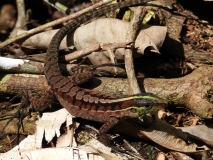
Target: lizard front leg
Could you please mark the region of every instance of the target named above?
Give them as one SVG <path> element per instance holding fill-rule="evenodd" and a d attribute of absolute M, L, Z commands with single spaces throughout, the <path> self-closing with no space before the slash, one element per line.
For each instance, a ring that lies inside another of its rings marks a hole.
<path fill-rule="evenodd" d="M 114 125 L 116 125 L 119 121 L 120 120 L 114 117 L 109 117 L 108 121 L 102 125 L 100 129 L 99 130 L 99 134 L 101 134 L 105 133 L 110 130 L 110 129 L 114 127 Z"/>

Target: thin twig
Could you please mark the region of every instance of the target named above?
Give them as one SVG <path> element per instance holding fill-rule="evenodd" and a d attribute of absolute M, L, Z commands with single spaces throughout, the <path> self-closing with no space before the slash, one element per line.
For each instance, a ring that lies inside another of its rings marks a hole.
<path fill-rule="evenodd" d="M 86 13 L 87 12 L 91 10 L 94 10 L 96 8 L 106 4 L 112 1 L 113 0 L 108 0 L 108 1 L 97 3 L 80 11 L 75 13 L 76 14 L 69 15 L 65 17 L 59 19 L 45 24 L 38 27 L 34 29 L 32 29 L 26 32 L 16 36 L 8 39 L 8 40 L 5 41 L 0 44 L 0 48 L 2 48 L 9 44 L 25 37 L 33 35 L 42 31 L 50 27 L 53 27 L 54 26 L 70 20 L 79 16 Z"/>
<path fill-rule="evenodd" d="M 132 45 L 132 43 L 130 42 L 125 42 L 121 43 L 97 43 L 84 48 L 80 50 L 75 51 L 65 55 L 65 59 L 68 63 L 68 61 L 72 61 L 87 55 L 91 54 L 93 52 L 102 51 L 111 50 L 115 50 L 119 48 L 130 48 L 128 47 Z"/>
<path fill-rule="evenodd" d="M 125 68 L 127 73 L 128 81 L 129 79 L 130 88 L 132 89 L 133 93 L 133 94 L 137 94 L 142 92 L 141 91 L 136 78 L 135 76 L 133 60 L 132 49 L 126 49 L 125 52 Z M 127 30 L 126 42 L 131 42 L 135 41 L 135 40 L 137 36 L 138 31 L 143 18 L 145 16 L 146 10 L 145 8 L 141 9 L 142 8 L 136 7 L 138 8 L 133 11 L 135 11 L 134 16 L 130 24 L 128 31 Z"/>
<path fill-rule="evenodd" d="M 27 29 L 26 25 L 25 27 L 26 23 L 26 17 L 25 8 L 25 4 L 24 0 L 16 0 L 17 7 L 18 13 L 18 18 L 15 25 L 15 29 L 21 28 L 22 26 L 22 30 L 24 26 L 24 29 Z"/>

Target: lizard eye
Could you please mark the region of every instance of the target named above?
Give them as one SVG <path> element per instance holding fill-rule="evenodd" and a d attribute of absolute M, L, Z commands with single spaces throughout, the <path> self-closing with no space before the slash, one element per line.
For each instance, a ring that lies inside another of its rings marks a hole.
<path fill-rule="evenodd" d="M 145 105 L 146 109 L 150 109 L 154 106 L 151 105 Z"/>
<path fill-rule="evenodd" d="M 131 111 L 134 113 L 136 113 L 136 109 L 135 108 L 131 108 Z"/>

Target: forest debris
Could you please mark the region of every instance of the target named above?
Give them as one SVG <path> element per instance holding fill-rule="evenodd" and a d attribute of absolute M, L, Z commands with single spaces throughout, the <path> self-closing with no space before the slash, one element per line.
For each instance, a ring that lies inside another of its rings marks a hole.
<path fill-rule="evenodd" d="M 134 66 L 133 61 L 134 61 L 133 50 L 134 50 L 133 47 L 130 49 L 126 49 L 124 53 L 124 55 L 125 67 L 129 83 L 131 87 L 133 94 L 137 94 L 142 92 L 141 91 L 136 78 Z M 139 31 L 140 25 L 142 21 L 142 20 L 145 16 L 146 12 L 147 12 L 145 7 L 141 8 L 142 7 L 134 7 L 134 15 L 129 25 L 126 36 L 125 41 L 128 42 L 132 42 L 136 40 L 138 31 Z"/>
<path fill-rule="evenodd" d="M 205 96 L 210 89 L 212 88 L 213 82 L 212 72 L 213 70 L 213 66 L 211 66 L 203 65 L 188 75 L 180 78 L 172 79 L 148 79 L 144 81 L 144 85 L 147 92 L 151 92 L 156 94 L 160 97 L 163 97 L 175 104 L 181 104 L 187 107 L 194 113 L 199 116 L 203 118 L 211 118 L 213 113 L 213 104 L 212 104 L 207 100 Z M 152 86 L 155 85 L 154 89 L 150 86 Z"/>
<path fill-rule="evenodd" d="M 144 83 L 146 91 L 154 93 L 161 97 L 171 101 L 177 102 L 175 103 L 179 104 L 183 104 L 190 108 L 193 112 L 199 115 L 204 118 L 207 118 L 208 112 L 206 108 L 206 104 L 204 103 L 197 108 L 196 109 L 197 101 L 204 101 L 208 102 L 208 107 L 212 108 L 212 104 L 205 100 L 203 96 L 204 96 L 207 89 L 212 87 L 213 78 L 211 73 L 213 72 L 213 67 L 204 65 L 200 67 L 193 72 L 189 75 L 181 78 L 171 79 L 157 79 L 145 78 Z M 127 80 L 121 79 L 106 78 L 102 78 L 101 80 L 103 85 L 97 87 L 97 88 L 94 89 L 100 91 L 98 92 L 111 93 L 112 95 L 112 89 L 114 94 L 115 93 L 121 93 L 130 94 Z M 193 98 L 193 94 L 195 94 L 200 95 L 196 101 L 186 101 L 191 98 L 189 97 L 192 96 Z M 47 79 L 43 78 L 43 87 L 47 86 L 46 80 Z M 195 148 L 185 150 L 191 152 L 197 151 L 196 150 L 196 145 Z M 170 146 L 169 145 L 170 149 L 176 150 L 178 149 L 173 147 L 175 146 Z M 155 140 L 156 142 L 161 144 L 163 142 L 157 142 L 159 141 Z M 163 133 L 165 133 L 169 135 L 169 133 L 165 132 Z M 124 125 L 127 125 L 126 121 Z M 202 91 L 204 93 L 199 93 Z M 3 84 L 1 83 L 0 87 Z M 20 87 L 20 84 L 17 86 Z M 44 76 L 40 76 L 38 77 L 42 77 Z M 135 132 L 133 133 L 137 133 L 139 132 Z M 159 134 L 158 132 L 155 133 Z M 141 133 L 142 135 L 142 130 Z M 179 149 L 181 148 L 180 146 Z"/>
<path fill-rule="evenodd" d="M 56 143 L 56 147 L 58 148 L 71 146 L 69 147 L 77 147 L 77 144 L 74 137 L 74 130 L 76 125 L 75 124 L 77 123 L 73 122 L 73 124 L 69 126 L 66 126 L 66 130 L 64 134 L 63 134 L 59 137 L 58 138 Z"/>
<path fill-rule="evenodd" d="M 87 47 L 99 43 L 106 43 L 104 44 L 111 43 L 115 42 L 117 43 L 121 43 L 125 42 L 126 31 L 127 31 L 130 22 L 125 22 L 120 20 L 107 18 L 105 19 L 102 18 L 80 27 L 75 31 L 74 36 L 74 41 L 72 33 L 71 33 L 64 39 L 61 44 L 60 49 L 65 48 L 68 46 L 73 46 L 74 43 L 77 50 Z M 167 31 L 166 27 L 159 26 L 155 26 L 143 25 L 139 33 L 135 42 L 135 48 L 137 48 L 137 53 L 134 53 L 134 58 L 142 55 L 147 47 L 150 47 L 152 51 L 159 53 L 159 50 L 163 43 L 166 35 L 166 31 Z M 56 30 L 52 30 L 37 34 L 32 36 L 23 43 L 22 46 L 23 47 L 35 49 L 45 49 L 47 48 L 52 37 L 56 32 Z M 88 56 L 88 57 L 93 64 L 97 64 L 110 63 L 109 56 L 107 52 L 100 53 L 98 52 L 94 52 Z M 117 49 L 114 56 L 118 59 L 123 59 L 124 49 Z M 65 39 L 67 39 L 67 44 L 65 40 Z M 90 32 L 87 31 L 90 30 Z M 113 38 L 113 42 L 112 41 Z"/>
<path fill-rule="evenodd" d="M 212 39 L 213 33 L 213 29 L 211 25 L 209 26 L 208 27 L 208 23 L 203 23 L 198 20 L 187 19 L 185 29 L 184 27 L 185 34 L 182 38 L 184 43 L 186 43 L 189 49 L 190 48 L 194 49 L 197 51 L 203 51 L 212 52 L 213 50 L 212 51 L 213 37 Z"/>
<path fill-rule="evenodd" d="M 194 160 L 193 158 L 190 157 L 191 157 L 185 154 L 179 152 L 174 152 L 174 151 L 170 152 L 171 155 L 169 157 L 173 157 L 169 159 L 176 160 L 176 159 L 182 159 L 182 160 Z M 173 159 L 172 158 L 173 158 Z"/>
<path fill-rule="evenodd" d="M 192 137 L 197 137 L 198 140 L 199 138 L 199 140 L 204 142 L 207 145 L 213 147 L 213 130 L 210 125 L 210 127 L 208 127 L 204 125 L 197 125 L 195 126 L 183 127 L 179 127 L 179 130 L 180 128 L 183 132 L 187 132 L 189 137 L 191 136 Z"/>
<path fill-rule="evenodd" d="M 45 136 L 45 140 L 49 143 L 55 136 L 55 134 L 58 138 L 61 134 L 60 133 L 60 128 L 63 123 L 66 122 L 66 126 L 68 126 L 72 124 L 72 116 L 67 112 L 65 108 L 64 108 L 55 112 L 47 113 L 43 113 L 43 115 L 39 121 L 37 123 L 37 127 L 36 136 L 46 135 Z M 41 141 L 40 143 L 42 143 Z"/>
<path fill-rule="evenodd" d="M 43 159 L 44 156 L 51 154 L 52 158 L 51 159 L 61 159 L 61 155 L 60 154 L 64 155 L 68 150 L 69 152 L 69 158 L 67 158 L 73 160 L 76 155 L 76 154 L 82 158 L 84 157 L 84 159 L 88 159 L 88 154 L 94 155 L 98 153 L 99 154 L 98 159 L 102 158 L 100 156 L 105 157 L 115 157 L 112 159 L 124 159 L 118 156 L 115 156 L 117 155 L 110 153 L 111 149 L 105 146 L 96 140 L 90 141 L 88 145 L 92 146 L 89 150 L 88 146 L 80 146 L 82 147 L 78 149 L 70 148 L 65 148 L 69 146 L 61 146 L 63 141 L 59 140 L 59 139 L 63 137 L 64 136 L 61 136 L 58 140 L 58 146 L 54 150 L 52 149 L 41 149 L 42 147 L 43 137 L 45 134 L 45 138 L 49 143 L 55 136 L 60 137 L 60 133 L 59 129 L 60 129 L 62 124 L 66 121 L 66 125 L 69 126 L 73 123 L 72 121 L 72 117 L 64 108 L 55 112 L 49 113 L 44 113 L 43 116 L 37 123 L 36 131 L 34 135 L 30 135 L 25 139 L 17 146 L 12 149 L 6 153 L 0 155 L 1 160 L 2 159 L 12 159 L 16 157 L 15 159 L 20 156 L 20 152 L 22 158 L 20 159 L 25 159 L 31 157 L 33 159 L 37 157 L 39 159 Z M 52 152 L 56 152 L 57 154 L 58 155 L 54 155 Z M 68 137 L 71 138 L 75 138 L 72 136 Z M 67 142 L 71 142 L 70 141 L 66 139 Z M 74 146 L 78 146 L 75 143 Z M 60 155 L 60 158 L 57 156 Z M 69 133 L 68 136 L 70 135 Z M 64 148 L 59 148 L 62 147 Z"/>
<path fill-rule="evenodd" d="M 112 160 L 110 159 L 117 160 L 122 160 L 123 158 L 119 156 L 117 156 L 113 153 L 111 153 L 111 148 L 105 146 L 101 143 L 98 141 L 94 139 L 93 139 L 89 141 L 87 145 L 91 146 L 92 148 L 98 152 L 101 156 L 107 160 Z"/>
<path fill-rule="evenodd" d="M 0 154 L 0 158 L 5 160 L 18 159 L 26 160 L 43 159 L 47 159 L 47 157 L 51 159 L 52 160 L 64 159 L 69 160 L 83 159 L 86 160 L 105 160 L 94 150 L 90 149 L 90 152 L 85 151 L 83 147 L 81 148 L 83 149 L 74 148 L 68 147 L 70 148 L 53 148 L 35 149 L 31 149 L 27 150 L 25 146 L 29 146 L 33 145 L 32 140 L 34 140 L 35 137 L 32 135 L 33 136 L 28 136 L 28 142 L 26 139 L 21 142 L 20 143 L 19 145 L 12 150 L 6 153 L 2 153 Z"/>
<path fill-rule="evenodd" d="M 22 48 L 23 47 L 30 49 L 37 49 L 46 50 L 48 47 L 51 40 L 58 30 L 51 30 L 43 32 L 42 32 L 29 37 L 29 38 L 25 40 L 22 44 Z M 62 41 L 60 47 L 60 49 L 63 49 L 67 47 L 66 42 L 66 36 Z M 19 35 L 20 34 L 27 33 L 27 31 L 19 30 L 17 34 Z"/>
<path fill-rule="evenodd" d="M 148 139 L 155 142 L 155 143 L 160 145 L 171 150 L 188 153 L 194 153 L 203 151 L 208 150 L 207 146 L 204 145 L 207 143 L 197 143 L 198 138 L 200 137 L 190 137 L 187 132 L 188 131 L 184 132 L 180 129 L 174 127 L 164 121 L 161 120 L 155 117 L 155 120 L 152 120 L 149 124 L 145 122 L 148 116 L 144 116 L 143 119 L 143 124 L 147 124 L 145 128 L 144 125 L 135 125 L 133 120 L 129 119 L 120 121 L 118 126 L 117 124 L 115 129 L 116 131 L 124 133 L 124 134 L 132 137 L 136 137 L 142 139 Z"/>
<path fill-rule="evenodd" d="M 26 17 L 25 8 L 25 4 L 24 0 L 18 0 L 17 3 L 18 7 L 17 5 L 18 15 L 18 17 L 15 25 L 15 29 L 20 29 L 18 28 L 27 29 L 26 25 L 27 25 Z"/>
<path fill-rule="evenodd" d="M 206 146 L 202 145 L 203 146 L 198 146 L 197 144 L 192 142 L 188 142 L 188 138 L 187 134 L 173 127 L 165 122 L 160 120 L 156 120 L 151 126 L 146 129 L 144 129 L 140 130 L 140 133 L 144 135 L 156 143 L 169 149 L 181 152 L 190 153 L 203 151 L 208 149 Z"/>
<path fill-rule="evenodd" d="M 7 30 L 13 28 L 15 24 L 16 20 L 15 13 L 16 15 L 16 10 L 14 6 L 10 4 L 6 4 L 1 7 L 0 16 L 0 32 L 3 33 L 7 33 Z"/>
<path fill-rule="evenodd" d="M 107 18 L 107 19 L 102 18 L 80 27 L 75 31 L 74 36 L 74 43 L 71 35 L 68 35 L 68 45 L 72 45 L 75 44 L 75 46 L 78 50 L 89 46 L 96 43 L 112 43 L 112 40 L 117 43 L 120 43 L 125 42 L 125 37 L 129 26 L 129 22 L 125 22 L 120 20 Z M 159 51 L 158 51 L 162 45 L 167 31 L 166 27 L 156 26 L 142 25 L 141 30 L 138 35 L 135 42 L 135 46 L 134 46 L 137 50 L 138 51 L 133 54 L 135 58 L 144 54 L 144 50 L 148 47 L 150 47 L 152 51 L 159 53 Z M 88 55 L 88 57 L 93 64 L 97 64 L 110 63 L 110 61 L 108 53 L 106 52 L 101 53 L 97 52 L 93 52 L 92 54 Z M 119 60 L 123 60 L 124 56 L 123 58 L 124 49 L 120 48 L 122 49 L 117 49 L 115 53 L 115 57 Z M 109 26 L 110 27 L 105 27 L 105 26 Z M 90 30 L 90 32 L 87 31 Z"/>
<path fill-rule="evenodd" d="M 1 117 L 4 115 L 1 115 L 0 126 L 1 129 L 5 128 L 4 131 L 1 133 L 0 134 L 1 137 L 5 135 L 12 134 L 18 135 L 16 134 L 30 135 L 35 133 L 36 127 L 35 120 L 37 119 L 36 115 L 32 115 L 34 116 L 30 118 L 28 117 L 24 118 L 22 122 L 22 124 L 23 128 L 20 129 L 18 125 L 17 124 L 19 123 L 19 119 L 17 118 L 15 118 L 5 127 L 5 124 L 8 122 L 9 118 L 7 117 Z M 15 113 L 11 113 L 12 116 Z M 4 118 L 5 118 L 5 120 L 1 120 Z M 9 114 L 9 112 L 6 113 Z M 22 129 L 24 128 L 24 130 Z"/>
<path fill-rule="evenodd" d="M 127 43 L 123 42 L 125 43 L 106 43 L 108 44 L 101 43 L 97 43 L 93 45 L 91 45 L 80 50 L 75 51 L 65 55 L 64 59 L 68 62 L 69 61 L 73 61 L 84 56 L 86 56 L 92 53 L 92 52 L 103 51 L 109 51 L 107 52 L 112 51 L 114 55 L 114 52 L 113 51 L 119 48 L 131 48 L 131 47 L 133 44 L 133 42 L 125 42 Z M 113 54 L 113 58 L 116 59 L 114 56 Z"/>
<path fill-rule="evenodd" d="M 61 24 L 63 22 L 64 22 L 68 21 L 93 9 L 101 6 L 105 4 L 109 3 L 109 1 L 105 1 L 107 2 L 102 2 L 94 4 L 94 5 L 81 10 L 81 11 L 78 12 L 74 14 L 70 15 L 67 16 L 56 20 L 45 24 L 38 27 L 30 30 L 26 32 L 13 37 L 8 39 L 8 40 L 5 41 L 0 44 L 0 48 L 2 48 L 11 43 L 26 37 L 31 36 L 44 30 L 50 27 L 52 27 L 56 25 Z"/>
<path fill-rule="evenodd" d="M 148 78 L 144 79 L 144 87 L 146 92 L 150 92 L 155 94 L 160 97 L 165 99 L 169 102 L 176 104 L 183 105 L 187 107 L 194 113 L 202 118 L 211 118 L 213 111 L 213 105 L 206 99 L 206 95 L 209 90 L 213 87 L 213 78 L 212 74 L 213 70 L 213 66 L 203 65 L 198 68 L 188 75 L 180 78 L 170 79 L 158 79 Z M 27 78 L 25 77 L 19 77 L 23 79 L 21 81 L 17 81 L 18 75 L 6 75 L 0 82 L 1 93 L 6 93 L 15 94 L 19 90 L 28 86 L 28 89 L 33 88 L 34 90 L 38 90 L 42 91 L 46 91 L 48 87 L 46 80 L 44 76 L 32 76 Z M 117 96 L 131 95 L 129 91 L 129 86 L 126 79 L 110 78 L 101 78 L 102 84 L 97 87 L 97 85 L 93 86 L 96 91 L 102 92 L 106 94 Z M 38 85 L 37 78 L 40 78 L 39 83 L 43 85 Z M 95 84 L 90 83 L 91 87 Z"/>
<path fill-rule="evenodd" d="M 42 64 L 38 62 L 28 60 L 16 59 L 1 57 L 0 58 L 0 71 L 9 72 L 23 73 L 34 74 L 42 74 L 43 72 L 43 64 Z"/>

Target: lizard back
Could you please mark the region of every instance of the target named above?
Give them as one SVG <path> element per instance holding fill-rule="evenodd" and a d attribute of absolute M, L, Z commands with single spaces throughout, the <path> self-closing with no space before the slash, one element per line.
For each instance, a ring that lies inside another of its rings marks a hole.
<path fill-rule="evenodd" d="M 135 95 L 123 98 L 115 99 L 100 93 L 92 92 L 88 90 L 80 88 L 69 78 L 63 75 L 60 70 L 58 62 L 58 57 L 59 47 L 62 40 L 67 34 L 68 32 L 73 31 L 83 23 L 91 19 L 105 14 L 110 11 L 125 7 L 142 4 L 144 4 L 151 0 L 130 0 L 128 1 L 124 1 L 114 4 L 105 6 L 99 9 L 91 11 L 73 20 L 68 24 L 63 27 L 56 33 L 52 39 L 48 49 L 44 65 L 44 72 L 49 85 L 53 88 L 52 89 L 62 106 L 66 108 L 72 115 L 83 118 L 101 122 L 105 122 L 109 121 L 109 117 L 116 117 L 118 118 L 127 116 L 128 117 L 136 117 L 140 114 L 145 114 L 152 111 L 155 111 L 159 108 L 149 108 L 148 110 L 142 106 L 153 105 L 165 105 L 165 101 L 152 94 L 145 93 L 139 95 Z"/>

